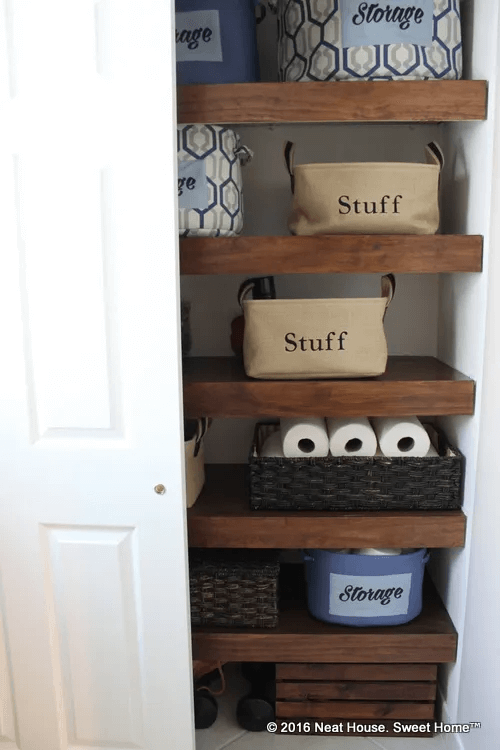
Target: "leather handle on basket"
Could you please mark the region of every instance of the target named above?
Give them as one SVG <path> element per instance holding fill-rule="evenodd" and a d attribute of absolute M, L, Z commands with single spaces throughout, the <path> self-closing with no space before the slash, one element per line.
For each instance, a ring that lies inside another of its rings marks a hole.
<path fill-rule="evenodd" d="M 243 310 L 243 303 L 246 299 L 251 291 L 255 286 L 254 280 L 245 280 L 241 285 L 238 292 L 238 303 Z"/>
<path fill-rule="evenodd" d="M 427 163 L 436 165 L 440 167 L 440 170 L 442 170 L 445 164 L 444 154 L 441 148 L 437 142 L 433 141 L 426 145 L 425 150 Z"/>
<path fill-rule="evenodd" d="M 210 425 L 210 419 L 205 417 L 197 419 L 197 429 L 195 437 L 194 456 L 195 457 L 197 456 L 200 450 L 202 441 Z"/>
<path fill-rule="evenodd" d="M 386 298 L 386 305 L 384 314 L 384 318 L 390 304 L 393 300 L 396 288 L 396 280 L 394 274 L 387 274 L 382 277 L 381 282 L 381 296 Z"/>
<path fill-rule="evenodd" d="M 290 141 L 286 141 L 284 148 L 284 154 L 285 164 L 290 177 L 292 195 L 294 192 L 295 185 L 294 170 L 294 160 L 295 144 Z"/>
<path fill-rule="evenodd" d="M 256 21 L 257 25 L 258 25 L 263 22 L 266 17 L 267 12 L 266 7 L 264 3 L 260 2 L 260 0 L 254 0 L 255 7 L 256 13 Z M 257 15 L 257 11 L 261 11 L 259 15 Z"/>
<path fill-rule="evenodd" d="M 439 174 L 438 188 L 441 189 L 441 177 L 442 173 L 445 163 L 444 154 L 441 148 L 437 142 L 431 141 L 425 148 L 426 160 L 428 164 L 434 165 L 438 166 L 440 171 Z"/>

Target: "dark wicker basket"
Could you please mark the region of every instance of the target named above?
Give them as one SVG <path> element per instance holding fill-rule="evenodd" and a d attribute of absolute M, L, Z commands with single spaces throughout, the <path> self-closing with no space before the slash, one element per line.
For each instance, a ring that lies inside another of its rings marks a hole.
<path fill-rule="evenodd" d="M 257 423 L 249 461 L 248 479 L 251 510 L 313 511 L 452 510 L 460 508 L 462 501 L 464 458 L 460 452 L 449 444 L 443 434 L 434 430 L 431 436 L 439 455 L 435 457 L 413 458 L 408 457 L 388 458 L 384 456 L 364 457 L 291 458 L 259 457 L 264 440 L 279 426 L 266 423 Z"/>
<path fill-rule="evenodd" d="M 190 550 L 190 574 L 191 620 L 193 625 L 212 625 L 232 627 L 252 627 L 269 628 L 276 627 L 278 622 L 278 595 L 279 553 L 267 550 Z"/>

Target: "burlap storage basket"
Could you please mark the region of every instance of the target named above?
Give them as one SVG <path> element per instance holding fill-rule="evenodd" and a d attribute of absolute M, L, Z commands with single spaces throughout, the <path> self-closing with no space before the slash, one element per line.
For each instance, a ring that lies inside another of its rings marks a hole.
<path fill-rule="evenodd" d="M 291 178 L 293 197 L 293 206 L 288 225 L 293 234 L 304 235 L 346 233 L 371 234 L 435 234 L 439 227 L 439 191 L 440 173 L 444 162 L 441 150 L 437 144 L 431 143 L 425 149 L 427 164 L 407 163 L 326 163 L 293 165 L 294 143 L 288 142 L 285 148 L 285 162 Z"/>
<path fill-rule="evenodd" d="M 394 294 L 395 282 L 392 275 L 382 277 L 382 296 L 378 298 L 350 299 L 327 299 L 251 300 L 245 299 L 251 289 L 251 284 L 241 289 L 240 300 L 245 318 L 245 327 L 243 351 L 245 371 L 249 377 L 276 380 L 347 378 L 367 377 L 381 375 L 386 369 L 388 352 L 383 323 L 386 310 Z"/>
<path fill-rule="evenodd" d="M 195 503 L 204 485 L 205 479 L 205 471 L 204 448 L 203 438 L 208 428 L 209 423 L 206 418 L 195 420 L 187 420 L 185 424 L 185 440 L 184 444 L 185 452 L 186 498 L 186 503 L 188 508 L 192 507 Z"/>

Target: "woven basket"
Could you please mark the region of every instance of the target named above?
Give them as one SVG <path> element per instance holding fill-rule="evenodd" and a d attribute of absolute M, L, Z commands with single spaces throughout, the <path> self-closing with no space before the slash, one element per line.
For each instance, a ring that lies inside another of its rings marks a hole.
<path fill-rule="evenodd" d="M 464 457 L 458 450 L 450 445 L 443 434 L 432 430 L 432 441 L 438 452 L 438 457 L 413 458 L 409 457 L 388 458 L 384 456 L 366 457 L 290 458 L 259 457 L 264 440 L 279 427 L 275 424 L 257 423 L 249 461 L 248 478 L 251 510 L 357 511 L 402 510 L 454 510 L 461 507 L 464 464 Z"/>
<path fill-rule="evenodd" d="M 190 555 L 190 575 L 191 619 L 192 625 L 212 625 L 232 627 L 249 627 L 272 628 L 278 625 L 278 609 L 277 605 L 279 565 L 277 552 L 265 550 L 191 550 Z"/>

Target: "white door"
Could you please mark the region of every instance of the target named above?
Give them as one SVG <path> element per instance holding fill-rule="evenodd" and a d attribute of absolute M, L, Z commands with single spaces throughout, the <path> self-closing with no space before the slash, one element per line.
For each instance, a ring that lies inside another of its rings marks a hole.
<path fill-rule="evenodd" d="M 126 750 L 191 750 L 193 746 L 185 516 L 183 502 L 174 155 L 174 126 L 171 33 L 172 6 L 168 0 L 3 0 L 0 21 L 0 525 L 0 747 L 24 750 Z"/>

